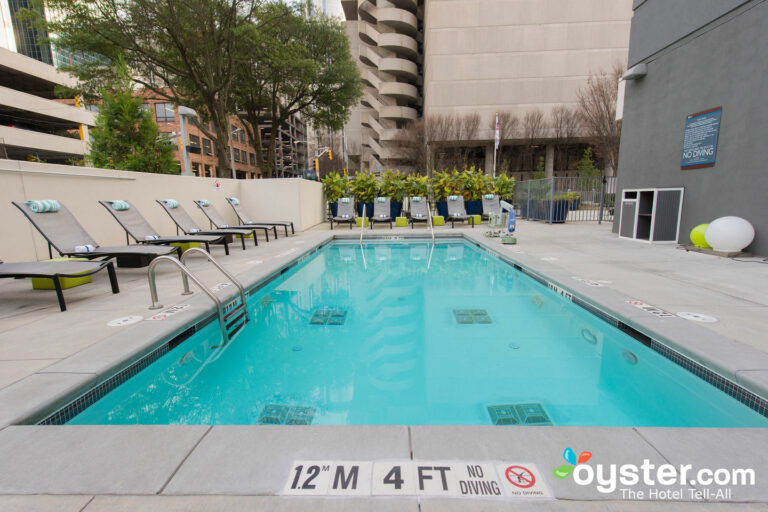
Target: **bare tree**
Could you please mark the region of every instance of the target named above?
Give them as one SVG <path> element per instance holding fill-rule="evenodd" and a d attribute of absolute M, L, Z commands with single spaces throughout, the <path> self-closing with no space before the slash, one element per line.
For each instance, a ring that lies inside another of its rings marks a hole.
<path fill-rule="evenodd" d="M 411 122 L 403 129 L 398 131 L 393 143 L 405 166 L 412 168 L 415 172 L 429 174 L 430 168 L 430 154 L 429 147 L 431 130 L 428 127 L 435 122 L 431 117 L 416 120 Z"/>
<path fill-rule="evenodd" d="M 514 113 L 507 111 L 502 111 L 498 113 L 499 133 L 500 141 L 508 140 L 515 137 L 517 135 L 519 120 Z M 495 130 L 495 117 L 492 121 L 494 130 Z"/>
<path fill-rule="evenodd" d="M 523 158 L 524 168 L 529 169 L 535 169 L 534 155 L 535 151 L 534 146 L 540 143 L 542 139 L 546 136 L 547 126 L 546 120 L 542 111 L 538 109 L 527 111 L 522 120 L 522 130 L 523 138 L 526 139 L 526 144 L 521 151 L 521 157 Z"/>
<path fill-rule="evenodd" d="M 555 169 L 560 170 L 566 170 L 568 145 L 574 142 L 579 133 L 580 125 L 579 115 L 575 110 L 562 105 L 558 105 L 552 109 L 550 116 L 550 131 L 554 140 L 555 152 Z"/>
<path fill-rule="evenodd" d="M 625 69 L 622 65 L 617 64 L 608 73 L 604 70 L 590 76 L 585 86 L 578 91 L 578 113 L 589 142 L 594 146 L 596 154 L 609 166 L 615 171 L 617 170 L 620 137 L 621 131 L 621 121 L 615 120 L 618 82 Z"/>

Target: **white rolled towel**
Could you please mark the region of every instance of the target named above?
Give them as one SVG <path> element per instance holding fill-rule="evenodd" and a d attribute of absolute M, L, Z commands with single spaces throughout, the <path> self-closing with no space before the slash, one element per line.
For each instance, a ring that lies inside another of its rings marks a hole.
<path fill-rule="evenodd" d="M 84 245 L 79 245 L 74 248 L 76 253 L 90 253 L 95 251 L 95 246 L 88 244 Z"/>

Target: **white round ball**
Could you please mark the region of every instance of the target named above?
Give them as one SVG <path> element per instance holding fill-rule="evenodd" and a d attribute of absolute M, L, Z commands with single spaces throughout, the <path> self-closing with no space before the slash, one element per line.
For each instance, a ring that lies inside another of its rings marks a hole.
<path fill-rule="evenodd" d="M 750 222 L 742 218 L 734 216 L 727 216 L 716 219 L 710 223 L 705 232 L 705 238 L 707 243 L 711 246 L 713 250 L 720 252 L 740 252 L 753 241 L 755 234 L 754 228 Z"/>

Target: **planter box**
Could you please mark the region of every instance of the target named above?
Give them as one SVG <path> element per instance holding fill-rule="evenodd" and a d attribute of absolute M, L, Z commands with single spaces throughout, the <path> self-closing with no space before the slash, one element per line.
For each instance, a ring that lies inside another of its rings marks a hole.
<path fill-rule="evenodd" d="M 337 216 L 338 208 L 338 204 L 337 202 L 336 202 L 329 203 L 329 205 L 332 218 Z"/>
<path fill-rule="evenodd" d="M 474 215 L 482 215 L 482 200 L 474 200 L 470 201 L 465 201 L 465 207 L 467 214 L 471 216 Z"/>
<path fill-rule="evenodd" d="M 369 219 L 373 217 L 373 212 L 374 206 L 373 202 L 368 203 L 357 203 L 357 211 L 358 217 L 363 217 L 363 207 L 365 204 L 365 211 L 366 209 L 365 216 Z"/>
<path fill-rule="evenodd" d="M 403 203 L 401 202 L 391 202 L 390 205 L 390 216 L 394 219 L 400 217 L 402 210 Z"/>
<path fill-rule="evenodd" d="M 446 217 L 448 216 L 448 212 L 447 201 L 437 201 L 436 204 L 437 212 L 439 216 Z"/>
<path fill-rule="evenodd" d="M 91 275 L 80 277 L 63 277 L 59 279 L 62 289 L 66 289 L 86 284 L 91 282 Z M 31 278 L 32 284 L 32 288 L 38 290 L 55 290 L 54 280 L 49 278 Z M 90 261 L 86 258 L 74 258 L 61 257 L 57 258 L 54 258 L 48 261 Z"/>

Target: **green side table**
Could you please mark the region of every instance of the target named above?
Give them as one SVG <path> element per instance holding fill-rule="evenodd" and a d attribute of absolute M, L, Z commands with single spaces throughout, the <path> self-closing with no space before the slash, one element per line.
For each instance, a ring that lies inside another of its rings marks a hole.
<path fill-rule="evenodd" d="M 397 217 L 395 223 L 396 227 L 407 227 L 408 223 L 408 219 L 405 217 Z"/>
<path fill-rule="evenodd" d="M 445 221 L 443 216 L 433 216 L 432 220 L 433 222 L 433 226 L 443 226 L 445 225 Z"/>

